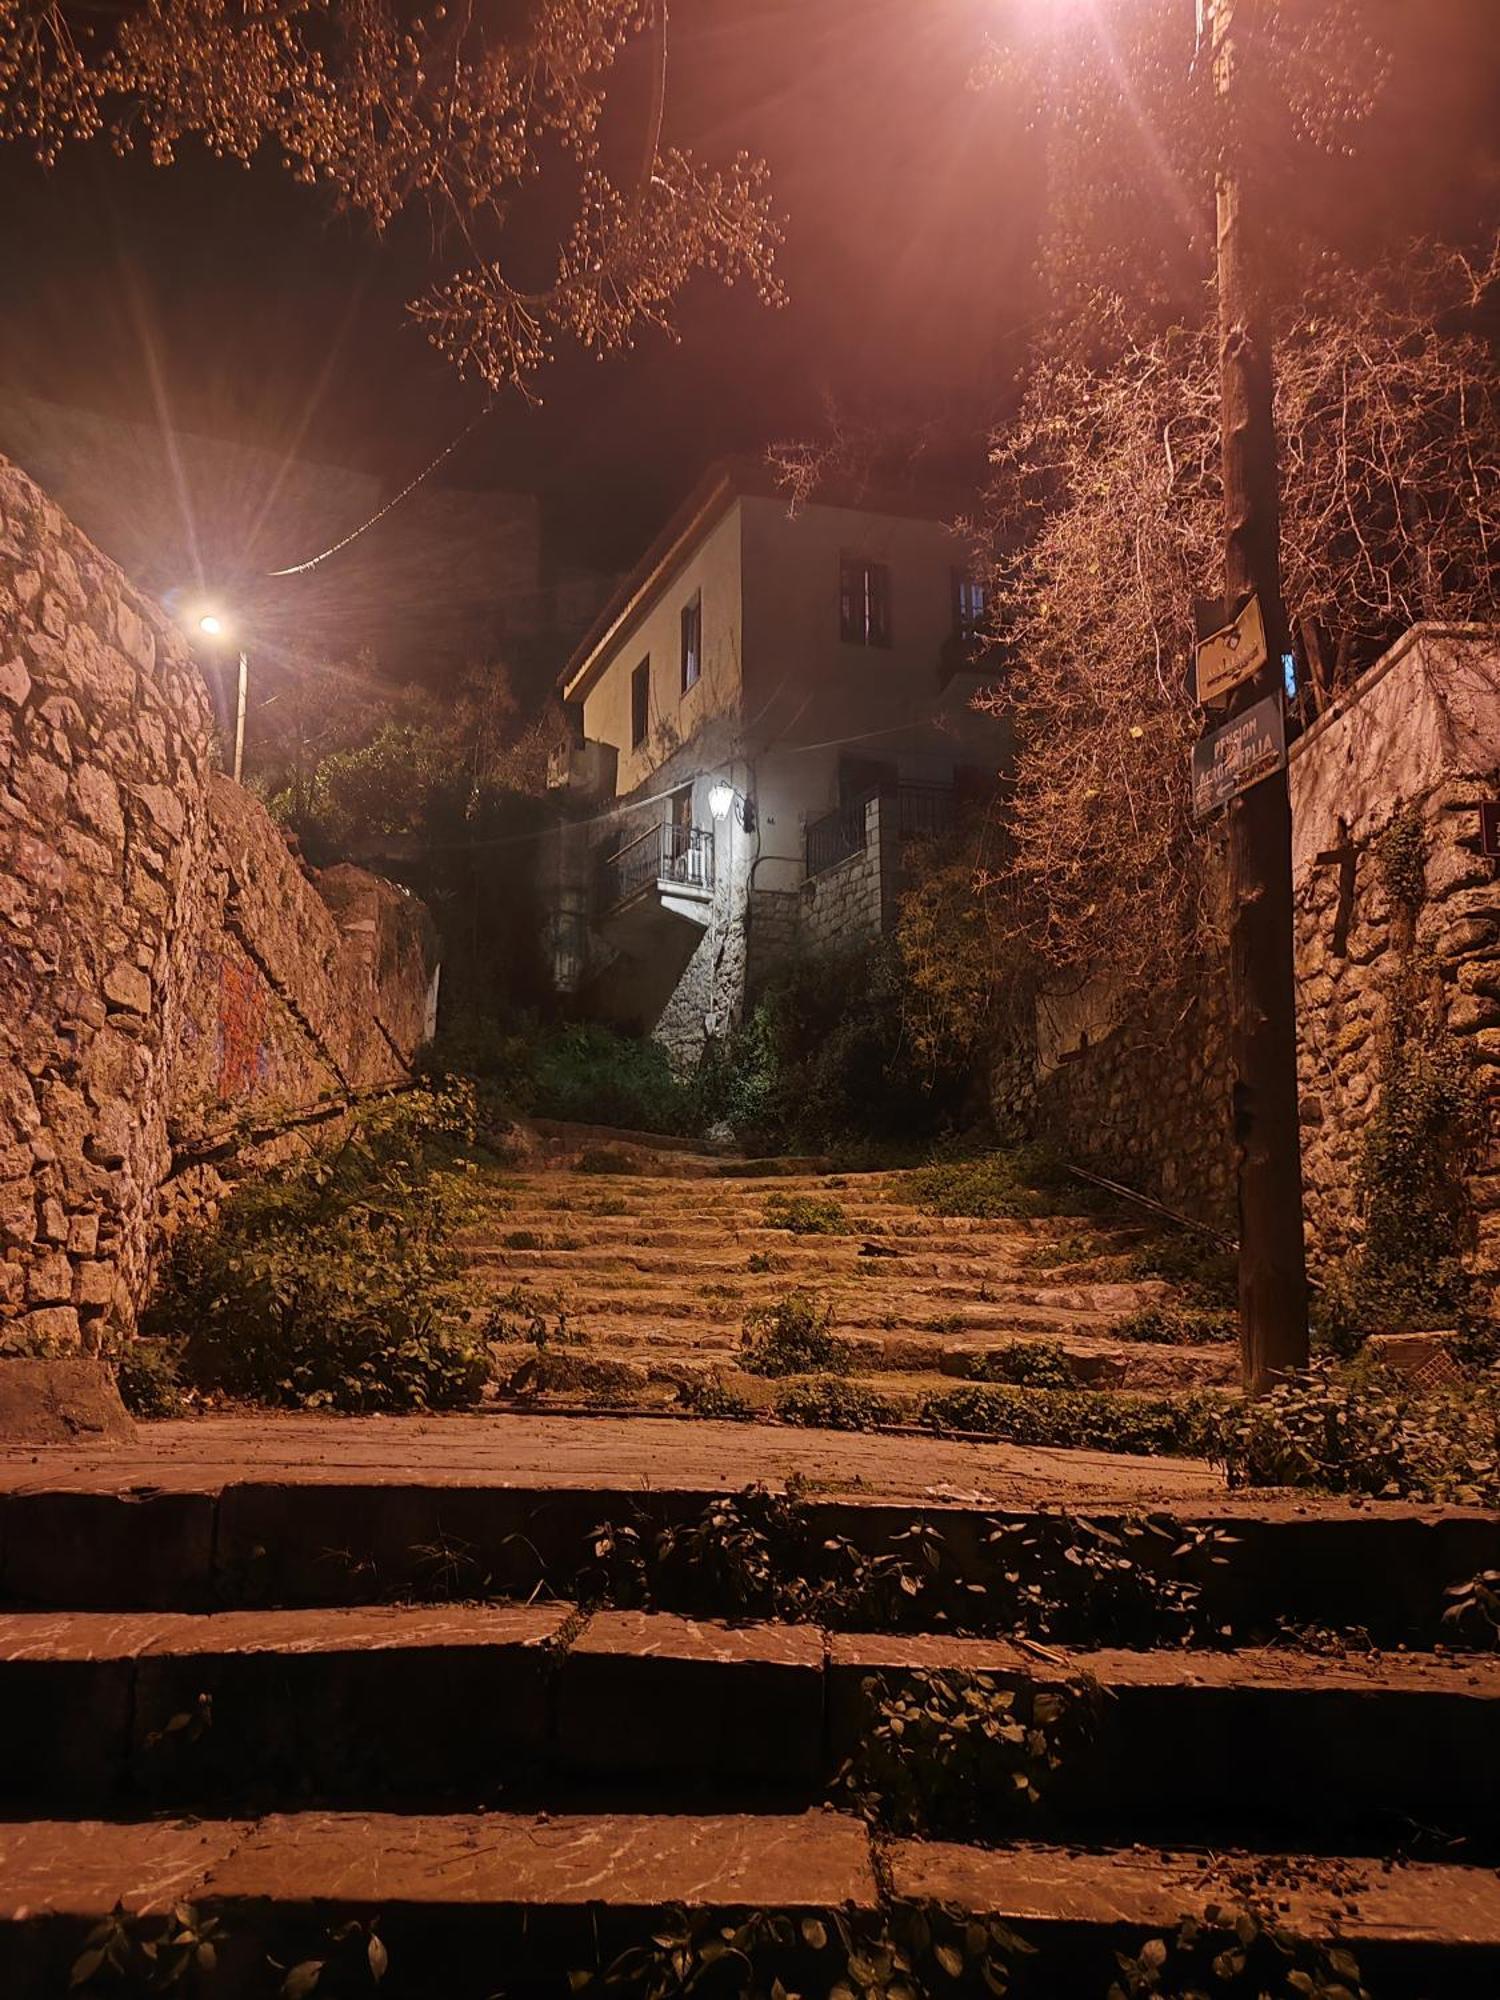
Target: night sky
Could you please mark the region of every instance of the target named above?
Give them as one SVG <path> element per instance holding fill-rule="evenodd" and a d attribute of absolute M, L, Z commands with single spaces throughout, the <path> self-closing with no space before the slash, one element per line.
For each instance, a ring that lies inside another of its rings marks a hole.
<path fill-rule="evenodd" d="M 747 290 L 724 292 L 701 280 L 683 310 L 680 347 L 648 334 L 638 352 L 599 363 L 569 356 L 545 374 L 541 409 L 510 396 L 444 469 L 456 484 L 540 490 L 559 549 L 574 561 L 624 565 L 713 456 L 817 431 L 828 397 L 847 410 L 933 424 L 939 449 L 975 460 L 986 422 L 1003 402 L 1036 300 L 1030 277 L 1038 209 L 1035 143 L 991 96 L 965 86 L 990 0 L 676 0 L 668 135 L 718 155 L 743 146 L 770 159 L 789 235 L 783 268 L 793 303 L 771 316 Z M 484 405 L 482 388 L 461 383 L 403 319 L 402 304 L 436 267 L 425 226 L 414 216 L 383 243 L 266 164 L 249 173 L 192 155 L 168 173 L 116 159 L 101 143 L 66 158 L 49 176 L 14 151 L 0 158 L 0 254 L 6 274 L 0 352 L 8 387 L 60 400 L 351 465 L 398 486 Z M 1392 88 L 1359 167 L 1339 185 L 1367 234 L 1494 215 L 1500 0 L 1371 0 L 1404 24 Z M 614 110 L 627 148 L 639 144 L 639 64 Z"/>

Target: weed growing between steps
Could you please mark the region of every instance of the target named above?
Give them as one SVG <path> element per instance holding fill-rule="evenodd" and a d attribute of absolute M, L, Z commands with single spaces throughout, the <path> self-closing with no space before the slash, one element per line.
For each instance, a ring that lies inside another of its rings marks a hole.
<path fill-rule="evenodd" d="M 1064 1167 L 1042 1147 L 1030 1145 L 988 1154 L 977 1160 L 946 1162 L 916 1169 L 905 1177 L 908 1197 L 928 1214 L 986 1220 L 1087 1214 L 1105 1206 L 1097 1191 L 1069 1175 Z"/>
<path fill-rule="evenodd" d="M 1146 1307 L 1115 1322 L 1109 1327 L 1109 1336 L 1116 1340 L 1166 1345 L 1204 1345 L 1238 1340 L 1239 1331 L 1238 1313 L 1228 1308 L 1196 1306 L 1158 1305 Z"/>
<path fill-rule="evenodd" d="M 1050 1778 L 1067 1757 L 1086 1745 L 1101 1696 L 1098 1688 L 1082 1678 L 1057 1689 L 1005 1688 L 990 1674 L 938 1670 L 913 1672 L 896 1678 L 873 1676 L 862 1684 L 857 1748 L 839 1776 L 838 1793 L 878 1828 L 893 1835 L 951 1839 L 994 1838 L 1016 1833 L 1026 1811 L 1039 1803 Z"/>
<path fill-rule="evenodd" d="M 786 1911 L 665 1908 L 624 1941 L 616 1928 L 605 1942 L 596 1923 L 582 1938 L 503 1925 L 488 1943 L 458 1931 L 387 1945 L 382 1913 L 311 1929 L 246 1929 L 243 1915 L 183 1905 L 164 1915 L 139 1915 L 122 1907 L 92 1934 L 58 1985 L 86 2000 L 173 1992 L 206 2000 L 354 2000 L 378 1994 L 397 2000 L 727 2000 L 1029 2000 L 1138 2000 L 1375 2000 L 1347 1947 L 1299 1939 L 1253 1901 L 1241 1910 L 1217 1904 L 1127 1954 L 1065 1938 L 1035 1944 L 1000 1918 L 941 1903 L 888 1898 L 868 1914 L 837 1908 Z"/>
<path fill-rule="evenodd" d="M 947 1631 L 970 1635 L 1137 1647 L 1222 1643 L 1228 1635 L 1203 1608 L 1203 1585 L 1231 1539 L 1156 1515 L 1110 1529 L 1061 1512 L 1014 1521 L 991 1519 L 976 1543 L 957 1547 L 934 1521 L 919 1517 L 872 1549 L 826 1532 L 815 1512 L 793 1497 L 754 1487 L 710 1503 L 695 1522 L 660 1529 L 640 1513 L 595 1527 L 577 1572 L 558 1581 L 560 1595 L 584 1604 L 706 1617 L 820 1624 L 828 1629 L 873 1632 Z"/>
<path fill-rule="evenodd" d="M 749 1374 L 772 1377 L 818 1373 L 848 1375 L 853 1364 L 849 1345 L 831 1332 L 832 1307 L 805 1291 L 795 1291 L 776 1304 L 754 1308 L 745 1316 L 739 1365 Z"/>
<path fill-rule="evenodd" d="M 1500 1647 L 1500 1569 L 1491 1569 L 1451 1586 L 1444 1592 L 1449 1602 L 1443 1614 L 1444 1627 L 1454 1641 L 1476 1650 L 1492 1650 Z"/>
<path fill-rule="evenodd" d="M 765 1200 L 763 1213 L 766 1227 L 784 1230 L 798 1236 L 815 1235 L 842 1236 L 850 1233 L 849 1221 L 841 1203 L 836 1198 L 805 1195 L 788 1196 L 774 1191 Z"/>
<path fill-rule="evenodd" d="M 981 1382 L 1040 1388 L 1069 1388 L 1077 1385 L 1073 1365 L 1062 1343 L 1043 1338 L 1030 1341 L 1017 1341 L 1006 1343 L 981 1355 L 973 1366 L 970 1379 Z"/>
<path fill-rule="evenodd" d="M 922 1422 L 934 1430 L 1029 1446 L 1089 1449 L 1122 1454 L 1203 1457 L 1217 1453 L 1221 1415 L 1228 1407 L 1228 1399 L 1201 1393 L 1166 1397 L 1072 1388 L 1029 1388 L 971 1382 L 929 1398 L 922 1409 Z"/>
<path fill-rule="evenodd" d="M 779 1392 L 773 1406 L 777 1421 L 800 1427 L 860 1432 L 897 1422 L 898 1412 L 885 1397 L 857 1382 L 835 1377 L 824 1380 L 808 1380 L 792 1383 Z"/>
<path fill-rule="evenodd" d="M 472 1212 L 473 1198 L 466 1148 L 473 1135 L 473 1092 L 453 1086 L 417 1091 L 371 1106 L 352 1122 L 338 1145 L 234 1190 L 215 1223 L 177 1238 L 142 1330 L 180 1344 L 182 1378 L 197 1389 L 273 1405 L 355 1411 L 465 1408 L 477 1403 L 488 1375 L 487 1358 L 463 1326 L 462 1262 L 451 1244 L 452 1229 Z"/>
<path fill-rule="evenodd" d="M 1392 1373 L 1369 1369 L 1342 1370 L 1323 1362 L 1260 1399 L 1225 1407 L 1207 1453 L 1223 1466 L 1231 1487 L 1283 1485 L 1384 1498 L 1500 1505 L 1500 1380 L 1474 1380 L 1443 1389 L 1423 1389 Z"/>

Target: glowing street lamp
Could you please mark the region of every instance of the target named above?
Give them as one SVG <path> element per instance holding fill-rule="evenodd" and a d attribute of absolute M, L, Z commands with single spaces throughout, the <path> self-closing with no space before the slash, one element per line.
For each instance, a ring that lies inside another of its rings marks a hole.
<path fill-rule="evenodd" d="M 232 771 L 235 782 L 242 782 L 244 741 L 248 690 L 248 653 L 240 647 L 238 654 L 237 696 Z M 210 641 L 219 641 L 230 637 L 230 622 L 218 612 L 209 610 L 201 613 L 196 620 L 197 632 Z"/>

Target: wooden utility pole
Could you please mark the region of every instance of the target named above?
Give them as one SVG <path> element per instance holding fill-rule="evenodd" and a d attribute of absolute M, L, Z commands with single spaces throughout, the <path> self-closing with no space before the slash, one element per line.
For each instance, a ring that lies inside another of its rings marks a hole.
<path fill-rule="evenodd" d="M 1232 1114 L 1237 1163 L 1241 1353 L 1245 1388 L 1259 1394 L 1279 1376 L 1307 1365 L 1308 1335 L 1298 1106 L 1290 806 L 1285 767 L 1254 785 L 1228 805 Z M 1242 53 L 1264 0 L 1210 0 L 1215 84 L 1220 114 L 1220 152 L 1217 183 L 1217 281 L 1221 372 L 1226 610 L 1254 591 L 1259 597 L 1267 641 L 1267 663 L 1230 700 L 1232 716 L 1281 690 L 1290 637 L 1281 589 L 1279 504 L 1270 316 L 1260 254 L 1262 239 L 1253 160 L 1246 155 Z"/>

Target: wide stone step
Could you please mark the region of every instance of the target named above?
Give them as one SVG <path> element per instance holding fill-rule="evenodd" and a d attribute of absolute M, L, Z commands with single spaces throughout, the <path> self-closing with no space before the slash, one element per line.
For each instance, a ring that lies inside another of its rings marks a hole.
<path fill-rule="evenodd" d="M 0 1463 L 0 1602 L 19 1608 L 207 1609 L 231 1604 L 370 1604 L 430 1590 L 434 1552 L 447 1552 L 491 1594 L 568 1593 L 590 1533 L 600 1522 L 639 1523 L 646 1532 L 699 1518 L 711 1501 L 756 1483 L 798 1483 L 808 1531 L 881 1554 L 920 1517 L 942 1535 L 958 1572 L 982 1584 L 996 1570 L 984 1542 L 994 1520 L 1045 1524 L 1044 1505 L 1075 1509 L 1107 1525 L 1155 1508 L 1192 1530 L 1227 1534 L 1202 1572 L 1206 1614 L 1243 1632 L 1273 1631 L 1278 1621 L 1366 1627 L 1374 1638 L 1432 1644 L 1450 1585 L 1500 1565 L 1500 1515 L 1477 1509 L 1224 1494 L 1217 1474 L 1199 1462 L 917 1437 L 870 1436 L 655 1417 L 579 1419 L 509 1415 L 442 1419 L 208 1419 L 152 1426 L 141 1448 L 93 1456 L 55 1453 Z"/>
<path fill-rule="evenodd" d="M 1138 1953 L 1145 1942 L 1169 1942 L 1182 1922 L 1212 1913 L 1228 1932 L 1237 1913 L 1258 1913 L 1299 1938 L 1351 1948 L 1374 2000 L 1425 2000 L 1495 1991 L 1500 1980 L 1500 1875 L 1488 1868 L 1417 1862 L 1347 1861 L 1295 1854 L 1030 1846 L 988 1850 L 939 1842 L 899 1841 L 884 1856 L 897 1902 L 944 1906 L 1002 1920 L 1036 1947 L 1043 1995 L 1102 1995 L 1119 1975 L 1115 1951 Z M 1217 1983 L 1200 1961 L 1192 1991 Z M 1334 1991 L 1326 1980 L 1303 1991 Z"/>
<path fill-rule="evenodd" d="M 1071 1650 L 937 1636 L 826 1633 L 814 1624 L 729 1624 L 662 1613 L 602 1610 L 581 1621 L 569 1605 L 465 1605 L 204 1614 L 19 1614 L 0 1618 L 0 1797 L 7 1803 L 94 1809 L 448 1800 L 477 1805 L 558 1779 L 623 1807 L 671 1802 L 686 1792 L 732 1801 L 818 1802 L 873 1731 L 880 1694 L 919 1693 L 932 1672 L 987 1679 L 1014 1694 L 1023 1717 L 1038 1691 L 1068 1690 L 1060 1769 L 1046 1778 L 1039 1822 L 1003 1796 L 994 1802 L 996 1835 L 1046 1828 L 1226 1840 L 1252 1826 L 1275 1836 L 1387 1844 L 1415 1823 L 1496 1844 L 1492 1802 L 1500 1795 L 1500 1659 L 1409 1654 L 1332 1659 L 1289 1651 Z"/>
<path fill-rule="evenodd" d="M 1307 1939 L 1350 1947 L 1379 2000 L 1414 2000 L 1493 1991 L 1500 1954 L 1500 1877 L 1482 1868 L 1423 1863 L 1365 1864 L 1256 1852 L 1195 1853 L 1032 1847 L 985 1851 L 943 1843 L 897 1842 L 885 1853 L 886 1887 L 878 1885 L 867 1829 L 849 1816 L 520 1815 L 440 1816 L 308 1813 L 248 1820 L 120 1823 L 25 1822 L 0 1827 L 0 1978 L 7 1996 L 36 2000 L 66 1991 L 90 1930 L 118 1914 L 123 1944 L 155 1940 L 180 1908 L 220 1927 L 214 1940 L 224 1991 L 262 1991 L 268 1969 L 368 1954 L 371 1927 L 379 1940 L 385 1992 L 457 2000 L 494 1994 L 498 1966 L 508 1985 L 546 1980 L 549 1991 L 651 1942 L 680 1911 L 701 1938 L 754 1915 L 840 1919 L 806 1931 L 794 1922 L 780 1967 L 800 1992 L 821 1993 L 845 1978 L 845 1931 L 859 1950 L 919 1906 L 961 1936 L 969 1915 L 999 1918 L 1037 1951 L 1012 1960 L 1018 1995 L 1101 1995 L 1118 1975 L 1117 1952 L 1169 1937 L 1181 1918 L 1215 1908 L 1222 1923 L 1255 1904 Z M 946 1975 L 934 1964 L 919 1968 L 919 1990 L 946 1990 Z"/>

